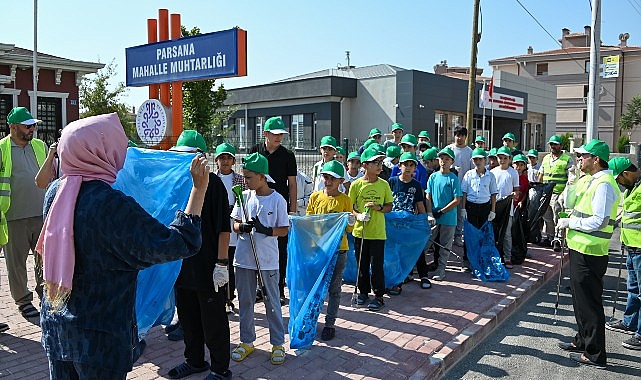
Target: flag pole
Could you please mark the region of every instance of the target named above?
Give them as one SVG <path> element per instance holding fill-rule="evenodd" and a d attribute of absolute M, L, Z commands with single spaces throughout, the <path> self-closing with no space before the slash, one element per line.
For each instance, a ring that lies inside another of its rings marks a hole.
<path fill-rule="evenodd" d="M 490 137 L 490 144 L 492 144 L 494 133 L 494 115 L 493 96 L 493 92 L 494 94 L 493 87 L 494 86 L 493 79 L 493 72 L 490 86 L 489 95 L 489 100 L 491 108 L 491 116 Z"/>
<path fill-rule="evenodd" d="M 483 102 L 483 113 L 482 118 L 481 135 L 484 136 L 484 132 L 486 121 L 486 112 L 487 98 L 486 101 Z M 484 78 L 483 85 L 483 97 L 485 98 L 486 81 Z M 490 144 L 491 146 L 491 141 Z"/>

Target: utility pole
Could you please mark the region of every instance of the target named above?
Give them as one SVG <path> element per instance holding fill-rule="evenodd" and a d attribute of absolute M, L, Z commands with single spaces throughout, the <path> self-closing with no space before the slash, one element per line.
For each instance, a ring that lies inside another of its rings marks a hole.
<path fill-rule="evenodd" d="M 586 135 L 586 143 L 593 139 L 598 137 L 598 114 L 599 108 L 598 104 L 600 84 L 600 40 L 601 18 L 601 0 L 592 0 L 592 24 L 590 42 L 590 65 L 589 82 L 587 104 Z"/>
<path fill-rule="evenodd" d="M 480 0 L 475 0 L 474 3 L 473 29 L 472 34 L 472 44 L 469 75 L 468 88 L 467 115 L 466 122 L 466 126 L 468 133 L 472 132 L 475 99 L 476 77 L 477 49 L 477 44 L 480 40 L 480 36 L 478 32 L 478 23 L 480 4 Z"/>
<path fill-rule="evenodd" d="M 34 0 L 34 14 L 33 18 L 34 26 L 34 35 L 32 63 L 33 69 L 32 68 L 33 80 L 33 98 L 31 99 L 30 108 L 31 114 L 36 118 L 38 117 L 37 112 L 37 80 L 38 76 L 37 57 L 37 23 L 38 5 L 38 1 Z"/>

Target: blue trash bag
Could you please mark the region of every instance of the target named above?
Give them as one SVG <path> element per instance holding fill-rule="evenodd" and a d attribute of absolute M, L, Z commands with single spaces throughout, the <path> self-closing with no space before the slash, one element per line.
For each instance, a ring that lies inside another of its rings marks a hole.
<path fill-rule="evenodd" d="M 482 281 L 506 281 L 511 277 L 509 273 L 501 262 L 500 256 L 495 244 L 492 222 L 487 220 L 479 230 L 466 220 L 464 223 L 464 239 L 466 247 L 468 259 L 474 275 Z"/>
<path fill-rule="evenodd" d="M 176 211 L 185 209 L 193 183 L 189 169 L 193 158 L 196 154 L 191 154 L 134 148 L 128 148 L 124 166 L 118 174 L 113 187 L 132 197 L 148 212 L 163 224 L 168 225 L 173 221 Z M 173 291 L 173 287 L 180 271 L 182 260 L 152 266 L 139 272 L 137 284 L 136 305 L 136 312 L 139 337 L 144 337 L 151 327 L 160 324 L 169 324 L 173 318 L 175 301 Z"/>
<path fill-rule="evenodd" d="M 386 230 L 386 238 L 384 250 L 384 263 L 385 285 L 388 288 L 401 284 L 405 279 L 417 261 L 431 235 L 431 230 L 427 218 L 427 214 L 414 215 L 406 211 L 394 211 L 385 214 Z M 344 281 L 349 284 L 354 284 L 356 280 L 357 268 L 356 255 L 351 245 L 343 277 Z"/>
<path fill-rule="evenodd" d="M 304 216 L 291 216 L 291 228 L 289 234 L 288 249 L 288 259 L 286 273 L 286 280 L 290 296 L 290 317 L 288 329 L 290 337 L 290 347 L 294 349 L 302 349 L 311 346 L 315 338 L 318 318 L 328 291 L 343 234 L 347 225 L 349 213 L 335 213 Z"/>

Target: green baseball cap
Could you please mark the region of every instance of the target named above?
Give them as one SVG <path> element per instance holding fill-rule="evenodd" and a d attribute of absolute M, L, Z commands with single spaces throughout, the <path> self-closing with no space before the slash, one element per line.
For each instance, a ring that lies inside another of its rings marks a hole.
<path fill-rule="evenodd" d="M 371 138 L 377 135 L 382 135 L 382 132 L 377 128 L 372 128 L 369 133 L 369 137 Z"/>
<path fill-rule="evenodd" d="M 608 163 L 609 168 L 613 171 L 614 178 L 617 179 L 618 175 L 627 170 L 633 164 L 627 157 L 619 156 L 620 157 L 615 157 L 611 159 Z"/>
<path fill-rule="evenodd" d="M 411 134 L 407 133 L 409 134 L 406 134 L 401 138 L 400 145 L 405 144 L 413 146 L 416 146 L 418 143 L 417 137 L 415 135 Z"/>
<path fill-rule="evenodd" d="M 608 161 L 610 154 L 610 150 L 608 146 L 603 140 L 593 139 L 587 144 L 575 149 L 575 152 L 580 154 L 587 153 L 598 157 L 604 161 Z"/>
<path fill-rule="evenodd" d="M 488 153 L 488 157 L 496 157 L 497 155 L 497 148 L 491 148 Z"/>
<path fill-rule="evenodd" d="M 378 143 L 372 143 L 368 149 L 372 149 L 376 150 L 379 154 L 385 155 L 386 153 L 386 151 L 383 145 Z"/>
<path fill-rule="evenodd" d="M 222 154 L 227 154 L 234 158 L 235 158 L 236 150 L 233 145 L 227 142 L 223 142 L 216 147 L 215 154 L 215 158 L 216 158 Z"/>
<path fill-rule="evenodd" d="M 397 158 L 401 156 L 402 152 L 401 148 L 400 147 L 395 145 L 392 145 L 388 147 L 386 151 L 386 156 L 392 158 Z"/>
<path fill-rule="evenodd" d="M 283 121 L 280 117 L 271 117 L 265 122 L 263 130 L 266 132 L 269 132 L 275 134 L 285 134 L 289 133 L 287 130 Z"/>
<path fill-rule="evenodd" d="M 30 112 L 24 107 L 16 107 L 11 110 L 7 116 L 8 124 L 15 124 L 32 125 L 37 123 L 42 122 L 42 120 L 36 119 L 32 116 Z"/>
<path fill-rule="evenodd" d="M 516 141 L 515 135 L 513 133 L 509 132 L 505 134 L 502 139 L 504 140 L 505 139 L 509 139 L 513 141 Z"/>
<path fill-rule="evenodd" d="M 391 127 L 391 131 L 399 130 L 399 128 L 402 132 L 404 129 L 404 128 L 403 124 L 399 123 L 393 123 Z"/>
<path fill-rule="evenodd" d="M 361 155 L 361 161 L 364 162 L 369 162 L 374 160 L 378 158 L 384 158 L 385 156 L 386 155 L 375 148 L 371 147 L 369 148 L 364 150 L 362 154 Z"/>
<path fill-rule="evenodd" d="M 322 167 L 320 174 L 326 174 L 330 175 L 335 178 L 344 178 L 345 173 L 345 169 L 343 165 L 339 162 L 335 160 L 332 160 L 325 163 Z"/>
<path fill-rule="evenodd" d="M 418 162 L 416 154 L 412 152 L 404 152 L 400 157 L 399 161 L 400 163 L 408 161 L 413 161 L 416 163 Z"/>
<path fill-rule="evenodd" d="M 347 154 L 344 148 L 339 145 L 340 146 L 336 146 L 337 154 L 342 154 L 344 156 L 348 155 Z"/>
<path fill-rule="evenodd" d="M 424 130 L 423 130 L 419 132 L 418 137 L 427 138 L 427 139 L 431 139 L 430 136 L 429 132 Z"/>
<path fill-rule="evenodd" d="M 426 160 L 431 160 L 436 159 L 438 154 L 438 149 L 435 147 L 433 147 L 428 149 L 422 153 L 422 159 L 428 161 Z"/>
<path fill-rule="evenodd" d="M 358 159 L 360 161 L 361 158 L 358 152 L 357 151 L 353 151 L 352 153 L 351 151 L 347 157 L 347 161 L 350 161 L 354 159 Z"/>
<path fill-rule="evenodd" d="M 513 162 L 522 162 L 525 164 L 527 164 L 527 158 L 525 155 L 521 154 L 518 154 L 513 157 Z"/>
<path fill-rule="evenodd" d="M 369 138 L 371 139 L 366 140 L 364 144 L 363 145 L 363 149 L 365 149 L 370 148 L 368 147 L 372 145 L 370 144 L 376 143 L 376 140 Z"/>
<path fill-rule="evenodd" d="M 476 137 L 475 142 L 484 142 L 484 143 L 486 142 L 486 138 L 484 136 L 480 135 Z"/>
<path fill-rule="evenodd" d="M 503 146 L 498 149 L 497 149 L 496 153 L 497 157 L 499 155 L 506 155 L 510 157 L 512 157 L 512 153 L 510 149 L 508 147 L 504 146 Z"/>
<path fill-rule="evenodd" d="M 268 182 L 275 183 L 275 182 L 269 175 L 268 161 L 266 157 L 261 154 L 257 152 L 248 155 L 242 158 L 243 165 L 243 169 L 258 173 L 264 174 Z"/>
<path fill-rule="evenodd" d="M 195 130 L 184 130 L 180 135 L 177 140 L 176 145 L 169 150 L 173 151 L 188 152 L 198 149 L 202 152 L 207 152 L 207 146 L 205 141 L 203 137 L 200 133 Z"/>
<path fill-rule="evenodd" d="M 438 157 L 440 157 L 442 155 L 447 155 L 451 157 L 453 159 L 455 159 L 455 155 L 452 149 L 448 147 L 444 147 L 439 153 L 438 151 Z"/>
<path fill-rule="evenodd" d="M 330 147 L 334 149 L 336 149 L 337 144 L 336 139 L 332 136 L 323 136 L 320 141 L 320 148 L 326 147 Z"/>
<path fill-rule="evenodd" d="M 562 139 L 560 136 L 554 135 L 552 136 L 551 136 L 548 142 L 548 144 L 562 144 Z"/>
<path fill-rule="evenodd" d="M 527 156 L 530 157 L 537 157 L 538 159 L 539 152 L 535 149 L 531 149 L 527 152 Z"/>
<path fill-rule="evenodd" d="M 486 158 L 487 156 L 487 152 L 482 148 L 475 148 L 472 152 L 472 158 Z"/>

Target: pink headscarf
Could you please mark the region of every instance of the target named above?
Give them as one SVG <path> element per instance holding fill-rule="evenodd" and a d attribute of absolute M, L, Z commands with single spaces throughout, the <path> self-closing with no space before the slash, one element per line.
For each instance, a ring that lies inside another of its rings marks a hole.
<path fill-rule="evenodd" d="M 53 311 L 61 311 L 70 295 L 72 285 L 75 261 L 74 230 L 74 218 L 76 201 L 82 181 L 101 180 L 111 185 L 115 182 L 117 173 L 123 167 L 128 141 L 117 114 L 113 113 L 85 118 L 68 124 L 63 130 L 57 149 L 64 175 L 60 181 L 54 200 L 49 210 L 35 249 L 43 256 L 45 285 L 47 300 L 51 303 Z"/>

